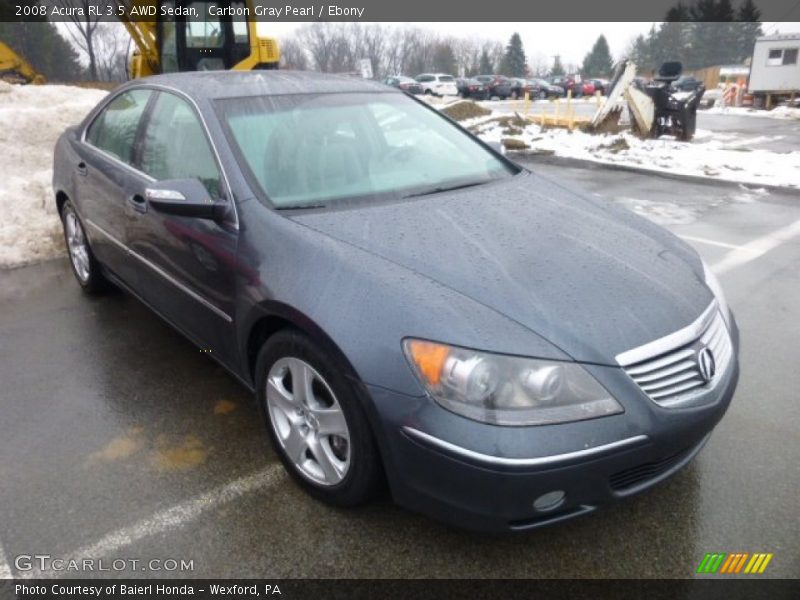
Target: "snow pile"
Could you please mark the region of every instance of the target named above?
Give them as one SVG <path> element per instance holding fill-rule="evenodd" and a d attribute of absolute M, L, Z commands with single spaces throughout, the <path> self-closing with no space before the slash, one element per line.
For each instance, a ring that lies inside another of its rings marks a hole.
<path fill-rule="evenodd" d="M 509 127 L 508 116 L 481 119 L 469 128 L 487 142 L 502 142 L 510 149 L 524 149 L 528 152 L 594 161 L 603 164 L 615 164 L 680 175 L 700 176 L 758 186 L 765 184 L 800 188 L 800 150 L 787 153 L 779 153 L 766 150 L 748 148 L 748 140 L 735 136 L 723 136 L 699 129 L 692 143 L 679 142 L 670 137 L 643 140 L 630 133 L 595 135 L 576 130 L 571 132 L 560 128 L 543 128 L 533 122 L 521 127 L 517 121 Z"/>
<path fill-rule="evenodd" d="M 720 114 L 740 116 L 746 116 L 781 119 L 800 120 L 800 108 L 782 105 L 770 110 L 762 110 L 746 107 L 714 107 L 704 111 L 704 114 Z"/>
<path fill-rule="evenodd" d="M 59 135 L 68 127 L 77 124 L 108 92 L 65 86 L 13 86 L 0 81 L 0 176 L 0 197 L 3 207 L 3 218 L 0 222 L 0 268 L 12 267 L 60 255 L 65 251 L 51 184 L 53 156 L 53 149 Z"/>

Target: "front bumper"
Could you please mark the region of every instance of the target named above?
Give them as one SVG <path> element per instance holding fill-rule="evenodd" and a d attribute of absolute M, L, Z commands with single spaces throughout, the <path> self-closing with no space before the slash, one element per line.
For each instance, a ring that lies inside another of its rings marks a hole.
<path fill-rule="evenodd" d="M 573 423 L 532 427 L 501 427 L 472 421 L 448 412 L 426 397 L 409 397 L 376 387 L 369 388 L 383 433 L 380 443 L 387 475 L 397 504 L 462 528 L 493 532 L 531 529 L 577 517 L 647 489 L 681 470 L 702 448 L 731 402 L 738 380 L 738 329 L 732 320 L 733 359 L 723 378 L 713 391 L 714 400 L 698 407 L 666 409 L 655 404 L 618 368 L 592 366 L 586 367 L 626 408 L 623 414 Z M 533 502 L 543 494 L 564 491 L 564 501 L 548 510 L 536 510 Z"/>

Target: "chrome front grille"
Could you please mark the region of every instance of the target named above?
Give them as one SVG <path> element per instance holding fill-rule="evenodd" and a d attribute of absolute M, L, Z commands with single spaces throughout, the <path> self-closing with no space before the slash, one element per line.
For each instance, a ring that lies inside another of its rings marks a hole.
<path fill-rule="evenodd" d="M 682 404 L 698 394 L 713 389 L 724 375 L 729 367 L 733 354 L 732 344 L 728 330 L 716 302 L 694 323 L 681 331 L 618 356 L 617 360 L 631 378 L 654 402 L 666 407 Z M 706 347 L 710 350 L 714 365 L 714 372 L 710 379 L 704 375 L 700 355 Z"/>

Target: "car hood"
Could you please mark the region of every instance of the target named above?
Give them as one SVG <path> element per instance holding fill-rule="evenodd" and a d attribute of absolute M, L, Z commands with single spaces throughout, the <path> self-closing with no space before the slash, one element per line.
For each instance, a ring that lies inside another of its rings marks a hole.
<path fill-rule="evenodd" d="M 701 279 L 702 267 L 696 253 L 670 233 L 644 219 L 604 201 L 587 198 L 541 176 L 523 173 L 513 178 L 477 187 L 395 203 L 295 214 L 292 219 L 339 241 L 355 246 L 432 279 L 499 312 L 541 336 L 578 361 L 613 365 L 617 354 L 676 331 L 694 321 L 713 299 Z M 457 331 L 451 340 L 441 340 L 457 344 Z"/>

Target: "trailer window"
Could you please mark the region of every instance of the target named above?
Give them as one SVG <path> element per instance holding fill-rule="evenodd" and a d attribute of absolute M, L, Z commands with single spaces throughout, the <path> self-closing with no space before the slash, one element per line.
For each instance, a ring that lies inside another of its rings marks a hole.
<path fill-rule="evenodd" d="M 769 50 L 767 61 L 767 66 L 781 66 L 797 64 L 798 56 L 798 48 L 785 48 L 783 49 L 773 49 Z"/>

